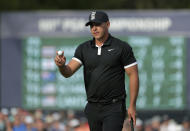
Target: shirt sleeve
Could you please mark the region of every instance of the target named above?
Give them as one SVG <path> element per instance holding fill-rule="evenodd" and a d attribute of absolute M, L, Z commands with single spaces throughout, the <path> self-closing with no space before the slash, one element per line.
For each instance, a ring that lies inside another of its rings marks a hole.
<path fill-rule="evenodd" d="M 74 57 L 72 59 L 80 63 L 80 64 L 84 63 L 82 61 L 82 46 L 80 44 L 76 49 L 74 55 Z"/>
<path fill-rule="evenodd" d="M 121 61 L 125 69 L 132 66 L 136 65 L 137 63 L 136 59 L 133 52 L 132 48 L 128 43 L 124 43 L 124 46 L 121 53 Z"/>

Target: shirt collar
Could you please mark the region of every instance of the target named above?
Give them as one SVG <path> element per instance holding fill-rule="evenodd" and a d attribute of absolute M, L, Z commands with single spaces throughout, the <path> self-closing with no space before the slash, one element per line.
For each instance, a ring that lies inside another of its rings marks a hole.
<path fill-rule="evenodd" d="M 107 46 L 111 44 L 112 37 L 110 33 L 107 39 L 104 43 L 103 46 Z M 95 38 L 93 38 L 93 40 L 91 42 L 91 46 L 94 47 L 95 47 Z"/>

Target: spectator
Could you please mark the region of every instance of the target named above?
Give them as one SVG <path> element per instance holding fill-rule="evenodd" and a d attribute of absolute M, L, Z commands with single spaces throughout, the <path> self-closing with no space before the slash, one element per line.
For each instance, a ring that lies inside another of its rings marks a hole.
<path fill-rule="evenodd" d="M 60 113 L 56 112 L 52 114 L 53 122 L 51 129 L 51 131 L 65 131 L 65 126 L 62 122 L 61 124 L 60 118 L 61 120 L 61 116 Z"/>
<path fill-rule="evenodd" d="M 45 121 L 47 129 L 52 129 L 51 128 L 53 123 L 53 117 L 49 114 L 45 117 Z M 48 130 L 48 131 L 49 131 L 50 130 Z"/>
<path fill-rule="evenodd" d="M 171 119 L 169 122 L 168 129 L 168 131 L 182 131 L 182 126 L 178 124 L 177 124 L 175 120 Z"/>
<path fill-rule="evenodd" d="M 60 121 L 56 120 L 57 121 L 54 121 L 51 127 L 50 131 L 65 131 L 66 130 L 65 127 Z"/>
<path fill-rule="evenodd" d="M 58 112 L 58 111 L 51 113 L 45 113 L 41 110 L 38 109 L 33 111 L 29 111 L 17 108 L 11 108 L 10 110 L 3 108 L 0 112 L 0 131 L 89 131 L 89 128 L 87 119 L 82 116 L 75 116 L 75 112 L 71 110 Z M 161 122 L 161 120 L 160 116 L 155 116 L 146 120 L 142 120 L 139 118 L 136 119 L 136 122 L 135 131 L 190 131 L 190 120 L 188 116 L 184 117 L 184 118 L 180 124 L 166 115 L 164 115 Z M 122 131 L 131 131 L 130 122 L 126 120 L 123 126 L 123 127 Z"/>
<path fill-rule="evenodd" d="M 152 127 L 152 131 L 160 131 L 160 124 L 161 118 L 158 116 L 154 116 L 152 119 L 152 124 L 151 122 Z"/>
<path fill-rule="evenodd" d="M 25 116 L 25 117 L 24 121 L 25 119 L 26 131 L 37 131 L 36 127 L 35 129 L 34 126 L 34 121 L 32 116 L 30 115 Z"/>
<path fill-rule="evenodd" d="M 68 124 L 69 126 L 69 131 L 76 131 L 74 130 L 80 126 L 79 120 L 75 118 L 74 118 L 70 120 Z"/>
<path fill-rule="evenodd" d="M 152 129 L 151 120 L 152 119 L 149 119 L 145 121 L 145 131 L 154 131 Z"/>
<path fill-rule="evenodd" d="M 169 122 L 170 120 L 168 115 L 164 115 L 162 119 L 163 119 L 161 124 L 160 131 L 169 131 L 168 126 L 169 126 Z"/>
<path fill-rule="evenodd" d="M 130 123 L 128 119 L 125 119 L 123 126 L 122 131 L 131 131 L 131 128 Z"/>
<path fill-rule="evenodd" d="M 190 131 L 190 116 L 186 116 L 188 117 L 184 117 L 182 124 L 182 129 L 183 127 L 182 131 Z"/>
<path fill-rule="evenodd" d="M 144 131 L 143 122 L 140 118 L 137 118 L 136 123 L 135 131 Z"/>
<path fill-rule="evenodd" d="M 2 112 L 0 112 L 0 131 L 4 131 L 6 127 L 5 125 L 4 116 Z"/>
<path fill-rule="evenodd" d="M 43 116 L 44 118 L 43 113 L 41 109 L 37 109 L 34 113 L 34 118 L 35 120 L 38 119 L 36 120 L 42 119 L 40 120 L 44 119 Z"/>
<path fill-rule="evenodd" d="M 80 120 L 80 126 L 75 129 L 75 131 L 90 131 L 88 123 L 86 118 L 82 117 Z"/>
<path fill-rule="evenodd" d="M 36 119 L 35 124 L 35 128 L 36 126 L 37 131 L 47 131 L 44 121 L 40 119 Z"/>
<path fill-rule="evenodd" d="M 21 116 L 18 114 L 14 116 L 13 129 L 13 131 L 26 131 L 26 125 L 25 127 L 24 123 L 21 122 Z"/>

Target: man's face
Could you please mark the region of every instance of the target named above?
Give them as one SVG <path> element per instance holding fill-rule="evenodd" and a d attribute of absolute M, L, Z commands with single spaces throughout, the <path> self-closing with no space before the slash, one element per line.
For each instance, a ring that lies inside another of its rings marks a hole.
<path fill-rule="evenodd" d="M 108 29 L 110 25 L 110 23 L 109 22 L 105 22 L 103 23 L 93 23 L 90 25 L 90 29 L 91 33 L 94 38 L 99 40 L 103 39 L 106 35 L 107 33 L 108 35 Z"/>

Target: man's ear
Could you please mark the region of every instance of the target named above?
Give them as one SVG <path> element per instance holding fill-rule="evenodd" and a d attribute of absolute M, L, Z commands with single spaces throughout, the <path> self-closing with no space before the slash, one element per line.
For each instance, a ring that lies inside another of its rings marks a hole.
<path fill-rule="evenodd" d="M 108 29 L 110 26 L 110 22 L 108 21 L 106 22 Z"/>

